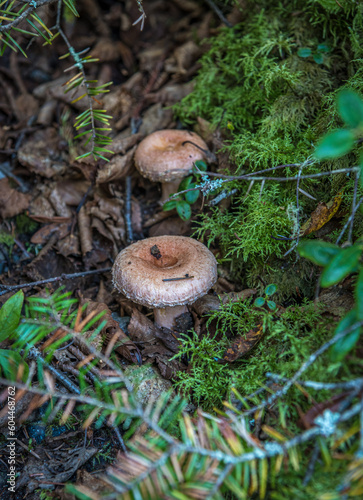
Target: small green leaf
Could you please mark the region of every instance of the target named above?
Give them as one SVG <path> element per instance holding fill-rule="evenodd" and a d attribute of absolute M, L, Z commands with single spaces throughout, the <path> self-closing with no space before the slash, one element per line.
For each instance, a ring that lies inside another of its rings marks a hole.
<path fill-rule="evenodd" d="M 362 266 L 359 272 L 359 273 L 355 289 L 355 296 L 357 308 L 357 320 L 362 322 L 363 318 L 363 266 Z"/>
<path fill-rule="evenodd" d="M 185 178 L 184 178 L 179 185 L 178 190 L 178 191 L 182 191 L 188 189 L 193 178 L 193 176 L 189 176 Z"/>
<path fill-rule="evenodd" d="M 178 214 L 182 220 L 188 220 L 191 216 L 192 213 L 190 205 L 184 200 L 181 200 L 177 202 L 176 207 Z"/>
<path fill-rule="evenodd" d="M 358 94 L 352 91 L 348 90 L 342 90 L 338 95 L 337 100 L 337 104 L 338 110 L 343 120 L 348 127 L 355 128 L 363 124 L 363 101 Z"/>
<path fill-rule="evenodd" d="M 195 203 L 197 200 L 199 196 L 200 192 L 199 190 L 194 190 L 196 191 L 190 191 L 186 193 L 185 194 L 185 198 L 187 202 L 191 205 Z M 193 183 L 188 187 L 192 188 L 196 186 L 196 183 Z"/>
<path fill-rule="evenodd" d="M 335 343 L 332 347 L 330 353 L 331 360 L 334 362 L 338 361 L 342 361 L 347 353 L 353 349 L 359 338 L 361 329 L 362 328 L 358 327 Z M 354 309 L 347 314 L 339 323 L 335 331 L 335 336 L 336 336 L 352 326 L 359 321 L 357 317 L 357 311 Z"/>
<path fill-rule="evenodd" d="M 163 205 L 163 211 L 168 211 L 172 210 L 177 207 L 176 206 L 178 201 L 178 199 L 174 199 L 167 202 Z"/>
<path fill-rule="evenodd" d="M 319 53 L 317 53 L 313 55 L 313 60 L 318 64 L 322 64 L 324 60 L 323 55 Z"/>
<path fill-rule="evenodd" d="M 327 44 L 319 44 L 317 47 L 318 52 L 323 53 L 328 53 L 332 50 L 331 49 Z"/>
<path fill-rule="evenodd" d="M 0 349 L 0 371 L 4 376 L 6 378 L 12 381 L 16 381 L 19 366 L 23 363 L 24 365 L 23 380 L 26 380 L 29 372 L 29 368 L 27 364 L 23 360 L 18 352 L 11 351 L 7 349 Z"/>
<path fill-rule="evenodd" d="M 339 129 L 325 135 L 318 145 L 315 151 L 315 157 L 320 160 L 337 158 L 346 154 L 351 150 L 354 144 L 354 137 L 353 133 L 349 130 L 343 129 Z"/>
<path fill-rule="evenodd" d="M 268 306 L 270 310 L 275 310 L 277 306 L 275 302 L 273 301 L 269 301 L 271 300 L 267 301 L 267 306 Z"/>
<path fill-rule="evenodd" d="M 255 299 L 254 304 L 255 307 L 262 307 L 265 303 L 265 298 L 263 297 L 259 297 Z"/>
<path fill-rule="evenodd" d="M 336 255 L 342 251 L 339 247 L 330 243 L 325 242 L 317 240 L 307 240 L 300 243 L 298 247 L 298 251 L 301 256 L 308 259 L 315 264 L 321 266 L 326 266 Z"/>
<path fill-rule="evenodd" d="M 303 57 L 301 58 L 306 58 L 310 56 L 312 52 L 310 48 L 299 48 L 297 52 L 298 56 Z"/>
<path fill-rule="evenodd" d="M 336 284 L 348 275 L 356 270 L 360 257 L 362 253 L 362 249 L 359 245 L 355 245 L 348 248 L 342 249 L 340 253 L 334 257 L 328 265 L 324 270 L 321 276 L 321 287 L 328 287 Z"/>
<path fill-rule="evenodd" d="M 24 295 L 22 290 L 21 290 L 15 294 L 8 299 L 2 307 L 0 311 L 0 341 L 7 339 L 14 331 L 19 324 L 21 311 L 23 304 L 24 299 Z"/>
<path fill-rule="evenodd" d="M 201 160 L 198 160 L 195 162 L 195 166 L 201 171 L 205 172 L 207 169 L 207 165 L 205 161 Z"/>
<path fill-rule="evenodd" d="M 271 284 L 267 286 L 265 290 L 265 294 L 269 297 L 273 295 L 276 291 L 277 289 L 276 285 L 272 284 Z"/>

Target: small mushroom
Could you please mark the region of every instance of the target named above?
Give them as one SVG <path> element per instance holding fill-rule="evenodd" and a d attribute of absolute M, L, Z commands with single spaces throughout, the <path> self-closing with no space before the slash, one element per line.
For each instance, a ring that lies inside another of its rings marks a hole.
<path fill-rule="evenodd" d="M 161 130 L 153 133 L 148 136 L 141 141 L 135 153 L 135 163 L 136 167 L 143 177 L 147 178 L 154 182 L 160 182 L 162 185 L 162 192 L 161 201 L 165 201 L 172 194 L 176 192 L 181 181 L 190 171 L 196 161 L 205 159 L 211 154 L 205 142 L 196 134 L 192 132 L 183 130 Z"/>
<path fill-rule="evenodd" d="M 139 241 L 129 246 L 120 252 L 116 258 L 112 271 L 114 286 L 128 298 L 134 302 L 154 309 L 155 323 L 162 327 L 173 328 L 175 318 L 187 311 L 186 305 L 194 302 L 199 298 L 206 294 L 217 280 L 217 264 L 214 256 L 207 247 L 198 241 L 188 237 L 178 236 L 160 236 Z"/>

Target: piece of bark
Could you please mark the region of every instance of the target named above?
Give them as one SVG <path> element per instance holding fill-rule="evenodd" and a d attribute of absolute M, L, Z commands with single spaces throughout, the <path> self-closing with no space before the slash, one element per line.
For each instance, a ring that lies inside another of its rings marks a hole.
<path fill-rule="evenodd" d="M 91 220 L 88 214 L 87 214 L 84 206 L 82 206 L 78 214 L 78 225 L 79 229 L 81 246 L 82 254 L 84 256 L 91 251 L 93 247 L 92 244 L 92 237 Z"/>

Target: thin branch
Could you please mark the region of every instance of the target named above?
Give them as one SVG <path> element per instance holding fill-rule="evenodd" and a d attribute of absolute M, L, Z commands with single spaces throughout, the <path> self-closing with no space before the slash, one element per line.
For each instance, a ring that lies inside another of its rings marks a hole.
<path fill-rule="evenodd" d="M 127 243 L 130 244 L 133 240 L 133 233 L 131 217 L 132 213 L 131 200 L 132 187 L 131 180 L 131 176 L 127 176 L 126 178 L 125 193 L 125 221 L 126 227 Z"/>
<path fill-rule="evenodd" d="M 23 13 L 7 24 L 3 25 L 0 25 L 0 33 L 6 33 L 10 31 L 14 28 L 18 26 L 21 22 L 27 18 L 35 11 L 46 5 L 47 5 L 55 2 L 59 0 L 39 0 L 23 11 Z"/>
<path fill-rule="evenodd" d="M 363 326 L 363 321 L 361 321 L 356 323 L 350 327 L 342 331 L 340 334 L 336 335 L 330 340 L 324 344 L 317 350 L 312 354 L 309 357 L 302 365 L 292 378 L 287 382 L 283 388 L 277 391 L 272 395 L 264 401 L 258 405 L 244 412 L 244 415 L 248 415 L 266 407 L 268 405 L 270 405 L 276 401 L 280 397 L 286 394 L 291 387 L 307 369 L 318 357 L 339 340 L 343 338 L 354 330 Z"/>
<path fill-rule="evenodd" d="M 294 382 L 300 385 L 318 390 L 325 390 L 348 389 L 353 389 L 363 387 L 363 378 L 359 378 L 345 382 L 339 383 L 324 383 L 313 381 L 305 381 L 297 380 Z M 266 377 L 271 379 L 277 382 L 282 381 L 287 382 L 291 380 L 290 378 L 284 377 L 280 375 L 269 372 L 267 372 Z"/>
<path fill-rule="evenodd" d="M 25 288 L 30 288 L 41 285 L 49 283 L 59 282 L 65 280 L 71 279 L 75 279 L 81 277 L 103 273 L 110 272 L 112 267 L 102 268 L 102 269 L 86 271 L 70 274 L 63 274 L 59 276 L 33 282 L 16 285 L 6 285 L 0 284 L 0 296 L 13 291 Z"/>
<path fill-rule="evenodd" d="M 362 197 L 355 206 L 353 210 L 352 209 L 352 214 L 351 214 L 343 228 L 336 241 L 335 244 L 338 245 L 346 230 L 351 223 L 354 219 L 356 213 L 363 201 L 363 197 Z"/>
<path fill-rule="evenodd" d="M 206 2 L 209 6 L 215 13 L 219 18 L 228 28 L 232 28 L 233 26 L 226 18 L 222 12 L 216 4 L 211 0 L 205 0 Z"/>

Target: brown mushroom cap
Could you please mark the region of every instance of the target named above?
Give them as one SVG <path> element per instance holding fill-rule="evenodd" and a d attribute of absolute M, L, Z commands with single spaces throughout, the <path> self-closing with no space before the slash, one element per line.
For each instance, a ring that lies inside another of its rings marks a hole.
<path fill-rule="evenodd" d="M 161 308 L 192 303 L 202 296 L 206 294 L 217 280 L 217 265 L 215 257 L 205 245 L 189 237 L 177 236 L 161 236 L 146 239 L 135 243 L 121 251 L 116 258 L 112 271 L 114 286 L 128 298 L 137 303 L 154 308 Z M 163 281 L 163 279 L 180 278 L 187 275 L 191 278 L 173 281 Z"/>
<path fill-rule="evenodd" d="M 191 141 L 204 150 L 208 150 L 206 143 L 196 134 L 192 132 L 183 130 L 163 130 L 152 133 L 141 141 L 135 153 L 135 163 L 136 167 L 143 176 L 155 182 L 168 182 L 183 178 L 192 169 L 194 161 L 205 159 L 205 154 L 197 147 L 189 143 L 183 144 L 186 141 Z"/>

